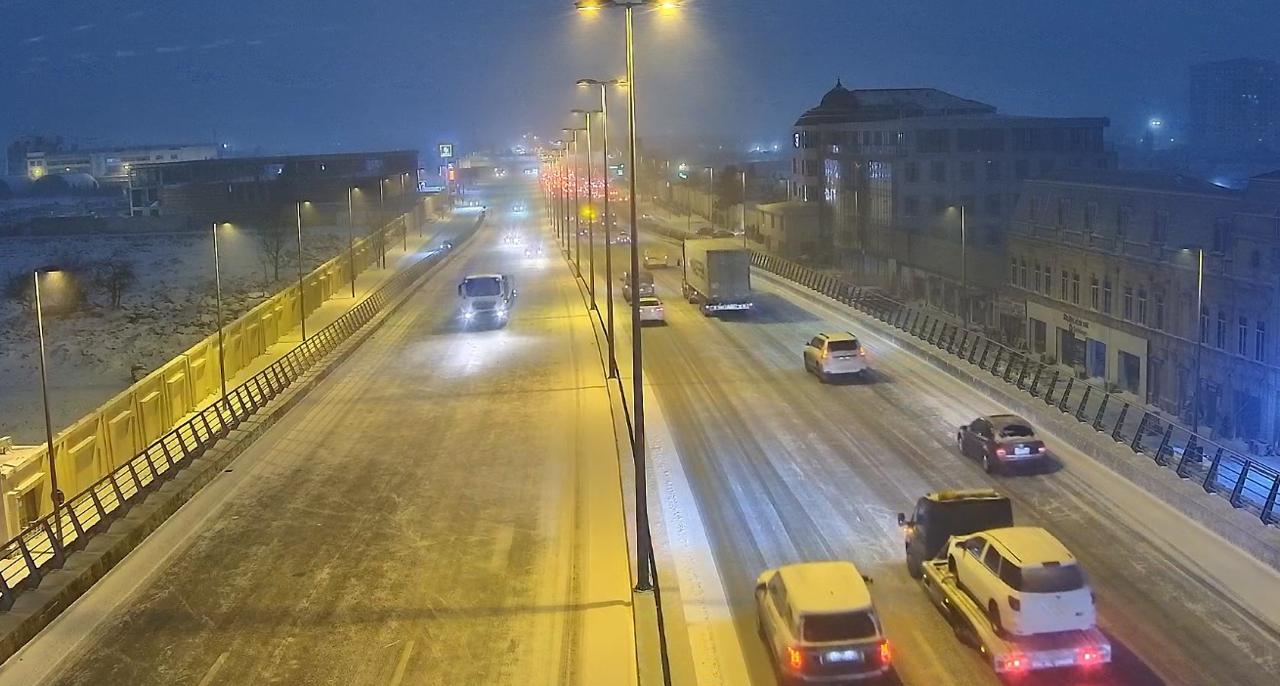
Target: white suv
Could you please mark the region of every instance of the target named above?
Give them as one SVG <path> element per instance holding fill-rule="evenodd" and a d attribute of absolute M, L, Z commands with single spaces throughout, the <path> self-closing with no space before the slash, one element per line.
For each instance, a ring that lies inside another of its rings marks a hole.
<path fill-rule="evenodd" d="M 879 677 L 891 670 L 890 646 L 884 635 L 864 577 L 850 561 L 795 563 L 766 571 L 758 577 L 755 592 L 760 634 L 770 652 L 782 683 L 830 683 Z"/>
<path fill-rule="evenodd" d="M 1096 625 L 1096 611 L 1092 592 L 1081 567 L 1065 546 L 1046 530 L 1038 527 L 1009 527 L 984 531 L 970 536 L 953 538 L 948 547 L 948 565 L 956 575 L 959 584 L 988 614 L 993 626 L 1002 634 L 1021 636 L 1090 629 Z"/>
<path fill-rule="evenodd" d="M 815 374 L 824 382 L 836 375 L 855 374 L 862 376 L 868 369 L 865 349 L 856 336 L 848 332 L 821 333 L 806 343 L 803 353 L 805 369 Z"/>

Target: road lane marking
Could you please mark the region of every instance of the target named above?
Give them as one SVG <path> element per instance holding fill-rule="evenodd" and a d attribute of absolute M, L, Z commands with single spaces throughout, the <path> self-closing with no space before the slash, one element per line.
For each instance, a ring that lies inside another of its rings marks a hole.
<path fill-rule="evenodd" d="M 403 679 L 407 669 L 408 662 L 415 644 L 414 640 L 408 640 L 401 652 L 396 668 L 389 683 L 389 686 L 399 686 Z"/>
<path fill-rule="evenodd" d="M 197 686 L 209 686 L 213 683 L 219 672 L 225 663 L 229 655 L 229 651 L 224 651 L 219 656 L 200 681 Z"/>

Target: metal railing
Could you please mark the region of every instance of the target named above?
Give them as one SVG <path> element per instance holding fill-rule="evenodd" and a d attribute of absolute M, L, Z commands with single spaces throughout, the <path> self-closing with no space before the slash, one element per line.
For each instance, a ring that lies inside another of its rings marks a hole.
<path fill-rule="evenodd" d="M 833 276 L 768 253 L 752 251 L 753 265 L 854 308 L 962 360 L 972 364 L 1100 432 L 1108 433 L 1112 439 L 1176 472 L 1183 479 L 1194 479 L 1206 492 L 1218 494 L 1227 499 L 1233 507 L 1255 512 L 1265 525 L 1280 522 L 1275 509 L 1280 491 L 1279 471 L 1130 402 L 1096 384 L 1064 373 L 1054 366 L 1044 364 L 1029 353 L 1012 349 L 979 333 L 893 299 L 877 289 L 861 288 Z"/>
<path fill-rule="evenodd" d="M 0 546 L 0 611 L 10 609 L 18 595 L 39 585 L 44 576 L 62 566 L 68 554 L 82 548 L 95 535 L 202 454 L 273 399 L 379 313 L 397 296 L 443 257 L 444 251 L 436 250 L 388 280 L 347 313 L 238 386 L 228 390 L 225 400 L 221 398 L 187 417 L 132 458 L 65 502 L 56 520 L 52 513 L 39 518 L 13 539 Z M 474 231 L 483 221 L 483 214 L 469 230 Z"/>

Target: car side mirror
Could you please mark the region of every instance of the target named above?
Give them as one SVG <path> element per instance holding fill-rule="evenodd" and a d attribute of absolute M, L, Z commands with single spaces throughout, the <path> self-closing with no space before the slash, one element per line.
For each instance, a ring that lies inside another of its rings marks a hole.
<path fill-rule="evenodd" d="M 906 526 L 907 522 L 906 518 L 904 513 L 899 512 L 897 515 L 897 522 L 900 527 Z"/>
<path fill-rule="evenodd" d="M 764 591 L 766 587 L 766 583 L 762 582 L 758 582 L 755 587 L 755 592 L 759 593 Z"/>
<path fill-rule="evenodd" d="M 958 427 L 958 431 L 963 432 L 967 430 L 968 426 L 966 425 L 962 425 Z"/>

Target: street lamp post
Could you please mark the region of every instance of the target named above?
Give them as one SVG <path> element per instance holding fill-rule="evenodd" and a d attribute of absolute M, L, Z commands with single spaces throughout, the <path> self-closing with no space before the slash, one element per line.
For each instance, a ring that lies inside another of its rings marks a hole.
<path fill-rule="evenodd" d="M 619 81 L 615 79 L 606 81 L 590 79 L 581 79 L 576 83 L 580 86 L 599 86 L 601 95 L 601 114 L 603 173 L 603 209 L 605 260 L 605 280 L 607 321 L 606 325 L 608 346 L 609 370 L 609 378 L 617 378 L 618 374 L 615 350 L 615 335 L 611 248 L 611 223 L 609 189 L 607 89 L 611 85 L 618 85 Z"/>
<path fill-rule="evenodd" d="M 58 273 L 57 268 L 47 268 L 33 270 L 34 302 L 36 314 L 38 335 L 40 375 L 46 438 L 46 450 L 49 471 L 55 533 L 56 551 L 61 548 L 63 538 L 60 513 L 63 500 L 63 495 L 58 485 L 56 464 L 47 378 L 47 365 L 40 285 L 39 281 L 41 273 L 52 274 Z"/>
<path fill-rule="evenodd" d="M 303 275 L 302 230 L 301 207 L 304 201 L 298 201 L 295 203 L 296 215 L 296 229 L 298 256 L 297 265 L 299 314 L 300 318 L 301 332 L 303 343 L 307 339 L 305 320 L 306 315 L 305 302 L 305 293 Z"/>
<path fill-rule="evenodd" d="M 356 270 L 354 256 L 354 230 L 353 207 L 353 194 L 357 189 L 354 187 L 349 187 L 348 192 L 348 249 L 350 280 L 351 296 L 354 300 L 356 296 Z"/>
<path fill-rule="evenodd" d="M 215 285 L 217 318 L 218 360 L 221 397 L 225 404 L 227 398 L 224 351 L 224 327 L 221 280 L 220 275 L 220 256 L 218 238 L 218 222 L 213 222 L 212 231 L 215 277 Z"/>
<path fill-rule="evenodd" d="M 588 281 L 588 290 L 591 300 L 591 309 L 598 311 L 596 300 L 594 260 L 594 220 L 595 216 L 593 200 L 593 185 L 592 162 L 593 150 L 591 128 L 591 118 L 593 114 L 597 114 L 600 110 L 574 109 L 573 113 L 582 114 L 586 133 L 586 175 L 588 202 L 588 241 L 589 267 L 590 277 Z M 608 248 L 606 242 L 606 253 Z"/>
<path fill-rule="evenodd" d="M 637 544 L 636 590 L 644 592 L 653 590 L 651 538 L 647 502 L 647 451 L 645 436 L 642 353 L 643 349 L 638 297 L 632 297 L 631 302 L 632 335 L 633 409 L 633 434 L 632 449 L 634 461 Z M 651 0 L 579 0 L 574 4 L 579 10 L 590 11 L 606 7 L 623 8 L 625 16 L 626 81 L 628 85 L 628 153 L 630 236 L 630 285 L 632 293 L 639 293 L 639 269 L 636 192 L 637 174 L 637 135 L 636 116 L 637 84 L 635 70 L 634 26 L 633 17 L 635 7 L 650 4 L 656 4 L 663 7 L 673 7 L 679 4 L 671 0 L 664 0 L 655 3 Z"/>
<path fill-rule="evenodd" d="M 581 251 L 580 230 L 580 219 L 581 213 L 580 206 L 579 183 L 580 178 L 579 169 L 579 153 L 578 132 L 584 129 L 575 127 L 563 129 L 567 133 L 572 133 L 571 143 L 572 147 L 571 157 L 573 161 L 572 177 L 573 185 L 573 208 L 574 212 L 573 227 L 574 266 L 576 275 L 581 277 L 580 255 Z"/>
<path fill-rule="evenodd" d="M 747 185 L 746 172 L 745 168 L 741 172 L 741 214 L 740 212 L 741 229 L 743 237 L 743 247 L 747 248 L 748 244 L 747 239 L 746 204 L 747 198 Z"/>
<path fill-rule="evenodd" d="M 966 205 L 959 205 L 960 215 L 961 243 L 960 259 L 961 263 L 961 290 L 959 300 L 959 308 L 966 327 L 970 322 L 971 318 L 971 313 L 967 307 L 968 302 L 967 293 L 967 242 L 966 233 L 967 229 L 966 220 Z"/>
<path fill-rule="evenodd" d="M 714 214 L 714 206 L 712 200 L 714 189 L 714 167 L 709 166 L 704 169 L 708 172 L 707 198 L 708 208 L 707 218 L 714 229 L 715 223 L 713 218 Z"/>
<path fill-rule="evenodd" d="M 386 269 L 386 241 L 385 228 L 386 224 L 385 213 L 385 200 L 384 183 L 386 179 L 380 177 L 379 182 L 379 216 L 378 241 L 380 256 L 380 267 Z"/>
<path fill-rule="evenodd" d="M 1197 255 L 1196 306 L 1194 318 L 1195 334 L 1195 364 L 1192 414 L 1191 421 L 1194 432 L 1199 430 L 1201 390 L 1201 358 L 1205 339 L 1207 335 L 1207 323 L 1203 309 L 1204 257 L 1204 251 L 1202 247 L 1196 246 L 1185 246 L 1181 250 L 1185 252 L 1195 251 Z"/>

